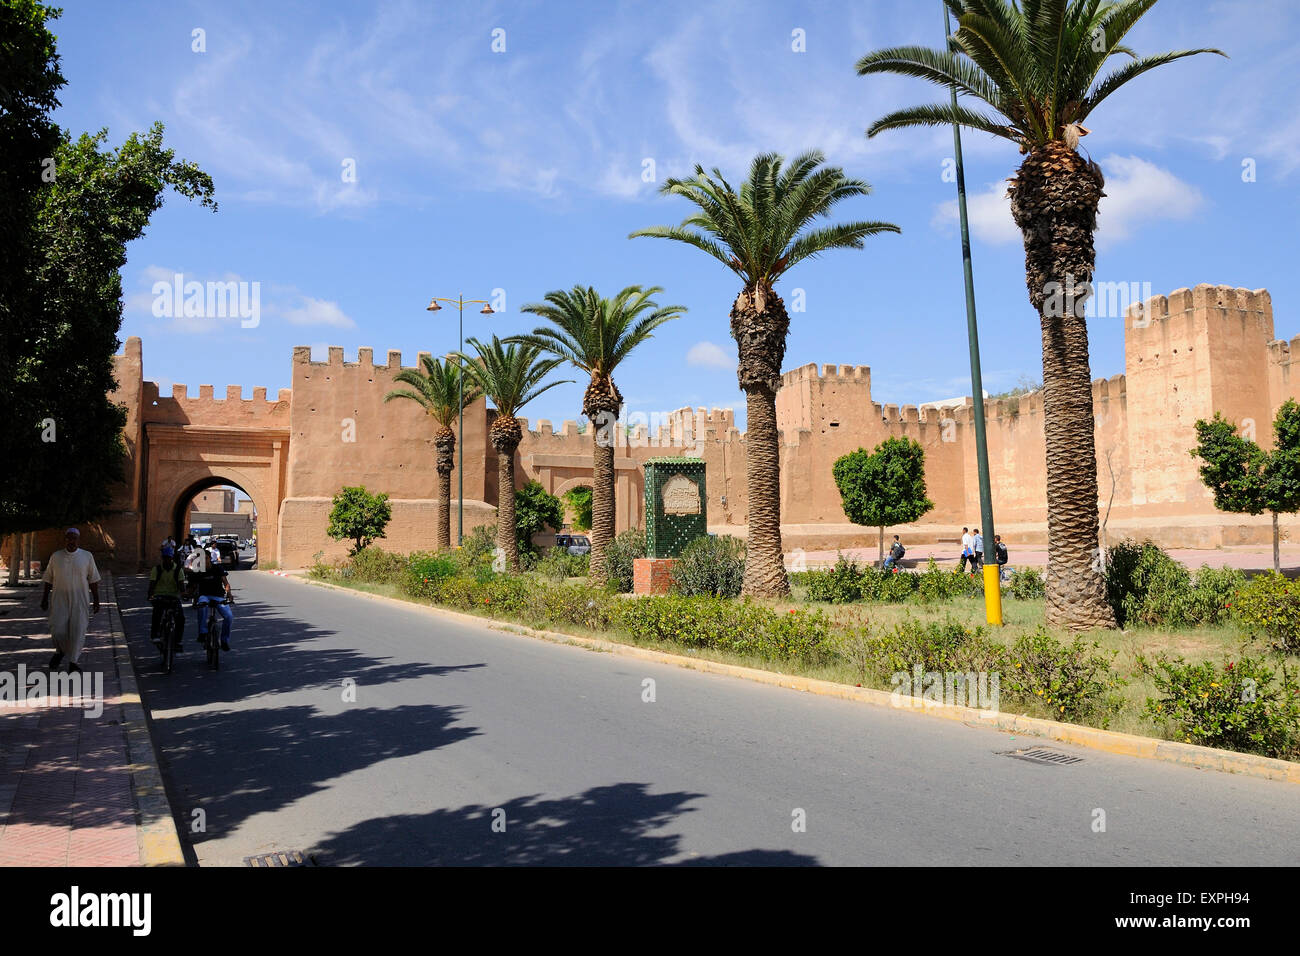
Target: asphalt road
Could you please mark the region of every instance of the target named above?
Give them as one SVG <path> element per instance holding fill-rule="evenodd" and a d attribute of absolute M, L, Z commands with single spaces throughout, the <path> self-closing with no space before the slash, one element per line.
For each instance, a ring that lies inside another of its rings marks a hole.
<path fill-rule="evenodd" d="M 143 578 L 119 577 L 118 594 L 179 825 L 200 865 L 238 865 L 249 855 L 300 849 L 324 865 L 526 864 L 1029 865 L 1294 865 L 1300 861 L 1300 786 L 1047 744 L 1084 757 L 1078 765 L 1043 766 L 999 754 L 1044 741 L 541 641 L 255 572 L 232 572 L 238 600 L 231 652 L 212 673 L 193 644 L 194 618 L 187 618 L 186 649 L 171 676 L 160 677 L 148 637 Z M 655 702 L 642 700 L 646 678 L 655 681 Z"/>

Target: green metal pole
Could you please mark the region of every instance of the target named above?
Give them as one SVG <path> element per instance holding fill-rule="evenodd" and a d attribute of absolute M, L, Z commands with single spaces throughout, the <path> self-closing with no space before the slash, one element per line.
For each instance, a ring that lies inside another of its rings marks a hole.
<path fill-rule="evenodd" d="M 974 423 L 984 554 L 993 553 L 995 537 L 987 447 L 984 400 L 980 359 L 963 160 L 959 125 L 954 121 L 953 131 L 958 199 L 972 387 Z M 984 569 L 986 612 L 988 624 L 1001 626 L 1002 622 L 999 569 L 995 561 Z M 945 35 L 945 49 L 950 32 L 949 12 L 944 3 Z M 949 91 L 954 112 L 958 104 L 956 88 L 954 84 Z"/>
<path fill-rule="evenodd" d="M 463 351 L 463 294 L 458 296 L 459 330 L 458 374 L 458 402 L 459 420 L 457 442 L 459 459 L 457 472 L 458 484 L 458 546 L 463 545 L 463 490 L 464 456 L 463 379 L 463 370 L 459 356 Z"/>

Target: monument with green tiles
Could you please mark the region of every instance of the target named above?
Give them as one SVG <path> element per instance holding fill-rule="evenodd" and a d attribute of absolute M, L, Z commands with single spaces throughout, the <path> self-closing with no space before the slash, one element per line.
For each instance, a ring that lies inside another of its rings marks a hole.
<path fill-rule="evenodd" d="M 690 542 L 707 534 L 705 462 L 698 458 L 656 458 L 645 462 L 646 558 L 676 558 Z"/>

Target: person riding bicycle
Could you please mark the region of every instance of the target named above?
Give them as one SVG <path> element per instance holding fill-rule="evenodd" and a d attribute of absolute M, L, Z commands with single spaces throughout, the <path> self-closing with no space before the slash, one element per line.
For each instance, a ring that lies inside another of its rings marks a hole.
<path fill-rule="evenodd" d="M 222 598 L 233 604 L 233 597 L 230 587 L 227 572 L 217 563 L 210 563 L 207 571 L 198 576 L 197 618 L 200 638 L 201 641 L 206 630 L 207 616 L 206 605 L 212 604 L 223 618 L 221 633 L 221 648 L 226 651 L 230 650 L 229 639 L 233 622 L 233 614 L 229 603 L 221 603 Z"/>
<path fill-rule="evenodd" d="M 170 605 L 181 611 L 181 599 L 186 587 L 185 572 L 176 561 L 174 549 L 165 543 L 160 552 L 160 562 L 151 569 L 147 595 L 153 606 L 150 636 L 154 643 L 159 644 L 158 632 L 165 609 Z M 178 650 L 182 647 L 184 619 L 183 612 L 176 615 L 174 633 L 171 637 L 174 645 Z"/>

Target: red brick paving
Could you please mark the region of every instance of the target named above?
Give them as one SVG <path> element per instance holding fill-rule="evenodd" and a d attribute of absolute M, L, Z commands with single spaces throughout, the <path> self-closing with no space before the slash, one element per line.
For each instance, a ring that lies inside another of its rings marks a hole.
<path fill-rule="evenodd" d="M 135 866 L 141 863 L 138 818 L 132 787 L 120 687 L 113 650 L 108 611 L 113 591 L 107 580 L 101 586 L 104 608 L 94 617 L 80 664 L 85 674 L 103 673 L 104 712 L 95 718 L 80 706 L 0 707 L 0 866 Z M 53 649 L 44 614 L 39 610 L 40 586 L 24 585 L 17 588 L 0 588 L 0 671 L 16 675 L 20 664 L 25 664 L 28 673 L 43 672 Z"/>

